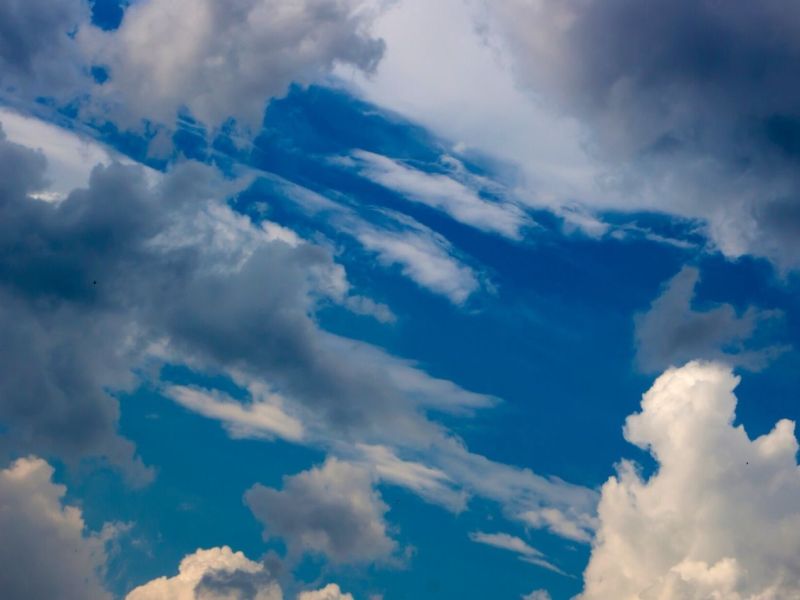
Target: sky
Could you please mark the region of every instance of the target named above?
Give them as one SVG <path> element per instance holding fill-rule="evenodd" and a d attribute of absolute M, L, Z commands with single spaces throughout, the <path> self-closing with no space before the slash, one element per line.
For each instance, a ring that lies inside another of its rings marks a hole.
<path fill-rule="evenodd" d="M 0 580 L 3 600 L 484 600 L 776 600 L 800 598 L 800 480 L 795 423 L 800 416 L 800 86 L 800 10 L 790 1 L 575 0 L 0 0 Z"/>

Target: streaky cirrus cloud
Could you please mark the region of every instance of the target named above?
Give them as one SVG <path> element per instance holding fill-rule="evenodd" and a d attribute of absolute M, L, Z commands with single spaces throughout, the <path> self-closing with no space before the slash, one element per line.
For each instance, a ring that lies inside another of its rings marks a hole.
<path fill-rule="evenodd" d="M 544 568 L 560 574 L 565 574 L 561 570 L 546 559 L 543 553 L 520 538 L 506 533 L 489 533 L 478 531 L 469 533 L 469 538 L 474 542 L 490 546 L 517 554 L 521 560 Z"/>
<path fill-rule="evenodd" d="M 531 2 L 486 3 L 487 26 L 497 32 L 508 48 L 518 81 L 539 98 L 581 122 L 587 133 L 587 148 L 600 166 L 594 194 L 582 200 L 602 209 L 649 210 L 704 219 L 709 239 L 728 257 L 750 254 L 769 258 L 781 269 L 797 269 L 800 183 L 796 171 L 800 136 L 799 89 L 792 76 L 800 64 L 800 13 L 793 1 L 777 0 L 720 4 L 712 1 L 666 1 L 644 4 L 628 0 L 599 1 Z"/>
<path fill-rule="evenodd" d="M 580 598 L 586 600 L 609 600 L 621 598 L 724 598 L 734 600 L 800 597 L 800 472 L 796 458 L 798 447 L 793 421 L 780 420 L 771 431 L 751 440 L 743 425 L 734 425 L 737 400 L 733 392 L 739 381 L 728 365 L 693 361 L 682 367 L 666 370 L 642 398 L 642 411 L 627 418 L 624 431 L 627 440 L 650 453 L 658 464 L 657 471 L 645 478 L 635 464 L 623 459 L 616 474 L 603 487 L 598 511 L 599 525 Z"/>

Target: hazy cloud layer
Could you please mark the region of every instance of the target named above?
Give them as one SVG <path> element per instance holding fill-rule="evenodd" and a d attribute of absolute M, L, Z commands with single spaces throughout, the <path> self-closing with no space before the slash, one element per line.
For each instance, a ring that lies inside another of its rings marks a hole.
<path fill-rule="evenodd" d="M 623 460 L 616 475 L 603 486 L 599 508 L 600 524 L 585 577 L 585 589 L 580 598 L 587 600 L 615 600 L 621 598 L 721 598 L 743 600 L 800 597 L 800 473 L 796 459 L 798 447 L 794 422 L 781 419 L 769 433 L 752 440 L 742 426 L 734 426 L 736 401 L 733 391 L 739 381 L 727 366 L 694 361 L 681 368 L 665 371 L 642 398 L 642 411 L 626 419 L 625 439 L 650 452 L 659 465 L 654 474 L 644 480 L 635 464 Z"/>

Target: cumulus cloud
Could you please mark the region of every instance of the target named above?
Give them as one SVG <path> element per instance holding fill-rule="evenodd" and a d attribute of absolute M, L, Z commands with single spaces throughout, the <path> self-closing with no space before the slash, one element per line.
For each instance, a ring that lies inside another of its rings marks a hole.
<path fill-rule="evenodd" d="M 460 305 L 466 302 L 470 296 L 480 288 L 479 278 L 475 271 L 457 258 L 451 245 L 444 237 L 419 223 L 410 219 L 394 215 L 394 227 L 379 227 L 362 220 L 352 221 L 344 226 L 357 240 L 366 249 L 377 254 L 379 263 L 385 266 L 399 266 L 404 275 L 419 285 L 435 293 L 443 295 L 456 305 Z"/>
<path fill-rule="evenodd" d="M 353 600 L 353 596 L 348 593 L 343 593 L 337 584 L 329 584 L 318 590 L 301 592 L 298 596 L 298 600 Z"/>
<path fill-rule="evenodd" d="M 388 508 L 374 488 L 374 479 L 366 469 L 330 457 L 323 465 L 295 475 L 284 477 L 282 491 L 256 484 L 245 495 L 245 501 L 255 516 L 265 527 L 264 538 L 281 537 L 286 543 L 290 555 L 297 557 L 305 553 L 322 554 L 334 563 L 366 563 L 389 560 L 397 549 L 397 543 L 389 537 L 384 516 Z"/>
<path fill-rule="evenodd" d="M 590 143 L 604 173 L 592 197 L 581 199 L 601 208 L 652 209 L 705 220 L 710 239 L 729 257 L 748 253 L 767 257 L 783 268 L 797 268 L 800 183 L 797 171 L 800 114 L 797 109 L 800 90 L 792 76 L 800 64 L 800 14 L 792 1 L 772 0 L 755 4 L 743 2 L 722 5 L 713 1 L 664 1 L 645 5 L 631 0 L 514 2 L 486 3 L 490 26 L 499 31 L 514 57 L 516 76 L 534 93 L 579 119 L 589 132 Z"/>
<path fill-rule="evenodd" d="M 739 381 L 727 365 L 694 361 L 681 368 L 668 369 L 642 398 L 642 411 L 626 419 L 625 439 L 653 454 L 659 468 L 646 479 L 632 462 L 622 461 L 616 474 L 603 487 L 598 511 L 600 524 L 585 577 L 584 600 L 615 600 L 621 598 L 724 598 L 734 600 L 800 597 L 800 473 L 796 459 L 798 447 L 793 422 L 781 419 L 770 432 L 751 440 L 742 425 L 734 426 L 736 399 L 733 392 Z"/>
<path fill-rule="evenodd" d="M 107 33 L 93 28 L 80 31 L 81 44 L 94 61 L 107 67 L 110 79 L 94 91 L 113 106 L 117 104 L 121 117 L 146 118 L 171 126 L 183 108 L 210 127 L 217 127 L 232 117 L 253 130 L 260 126 L 266 103 L 270 98 L 283 95 L 292 82 L 303 83 L 325 74 L 339 62 L 370 72 L 384 53 L 384 42 L 369 35 L 368 25 L 379 4 L 364 0 L 303 0 L 289 3 L 276 0 L 237 0 L 231 3 L 212 0 L 148 0 L 128 6 L 119 29 Z"/>
<path fill-rule="evenodd" d="M 111 596 L 104 588 L 102 581 L 106 560 L 105 544 L 114 531 L 113 524 L 100 533 L 88 532 L 80 508 L 63 503 L 66 487 L 52 482 L 53 468 L 42 459 L 30 457 L 17 460 L 7 468 L 0 471 L 0 552 L 0 589 L 7 600 L 45 600 L 55 598 L 66 600 L 110 600 Z"/>
<path fill-rule="evenodd" d="M 545 558 L 543 553 L 520 538 L 506 533 L 488 533 L 477 531 L 469 534 L 470 539 L 475 542 L 515 553 L 519 556 L 520 560 L 533 564 L 558 573 L 563 574 L 563 572 Z"/>
<path fill-rule="evenodd" d="M 89 4 L 83 0 L 7 0 L 0 7 L 0 91 L 20 97 L 32 98 L 37 95 L 65 98 L 88 83 L 82 64 L 79 48 L 72 34 L 89 19 Z"/>
<path fill-rule="evenodd" d="M 178 574 L 172 577 L 163 576 L 152 580 L 134 589 L 126 596 L 126 600 L 282 600 L 283 596 L 281 588 L 263 564 L 249 559 L 241 552 L 235 552 L 228 546 L 201 549 L 183 558 L 180 564 Z"/>
<path fill-rule="evenodd" d="M 637 363 L 642 370 L 650 372 L 660 371 L 668 367 L 682 364 L 691 359 L 719 359 L 735 365 L 756 369 L 761 367 L 784 349 L 776 346 L 754 348 L 750 342 L 760 326 L 781 316 L 781 312 L 757 309 L 751 306 L 740 314 L 730 304 L 721 304 L 707 310 L 698 310 L 693 307 L 695 289 L 700 277 L 698 269 L 691 267 L 685 267 L 665 284 L 662 293 L 653 302 L 649 310 L 635 316 L 635 334 L 637 350 Z"/>

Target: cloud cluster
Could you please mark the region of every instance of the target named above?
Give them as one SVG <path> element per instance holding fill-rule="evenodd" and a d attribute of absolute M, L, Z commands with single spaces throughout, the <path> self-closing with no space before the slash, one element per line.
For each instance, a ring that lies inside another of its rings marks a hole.
<path fill-rule="evenodd" d="M 609 600 L 623 598 L 724 598 L 732 600 L 759 600 L 800 597 L 800 472 L 796 458 L 798 448 L 793 421 L 780 420 L 770 432 L 751 440 L 743 426 L 734 426 L 736 399 L 733 392 L 739 380 L 726 365 L 693 361 L 682 368 L 668 369 L 642 398 L 642 411 L 629 417 L 625 426 L 626 440 L 650 452 L 658 463 L 658 470 L 645 480 L 632 462 L 622 461 L 617 475 L 604 484 L 598 510 L 600 524 L 585 577 L 582 600 Z"/>
<path fill-rule="evenodd" d="M 396 542 L 389 537 L 384 516 L 388 509 L 377 491 L 373 488 L 374 480 L 368 470 L 330 457 L 323 465 L 285 478 L 282 490 L 271 489 L 258 484 L 246 492 L 245 501 L 257 519 L 264 524 L 264 538 L 278 536 L 286 542 L 290 557 L 298 557 L 305 553 L 323 555 L 334 563 L 368 563 L 390 559 L 398 547 Z"/>
<path fill-rule="evenodd" d="M 655 299 L 648 310 L 635 316 L 635 332 L 638 366 L 645 372 L 656 372 L 695 359 L 722 360 L 730 364 L 755 369 L 761 368 L 772 358 L 785 349 L 778 346 L 754 347 L 750 340 L 761 326 L 782 316 L 780 312 L 749 307 L 739 315 L 731 304 L 721 304 L 707 310 L 698 310 L 692 307 L 695 289 L 700 277 L 699 269 L 686 266 L 666 283 L 660 296 Z"/>
<path fill-rule="evenodd" d="M 797 175 L 797 160 L 800 153 L 800 89 L 793 76 L 800 65 L 800 13 L 793 2 L 782 0 L 760 2 L 666 1 L 644 4 L 632 0 L 594 1 L 515 1 L 487 4 L 488 20 L 511 50 L 518 79 L 542 98 L 580 120 L 589 132 L 590 143 L 605 172 L 593 197 L 580 199 L 598 207 L 632 210 L 650 209 L 706 220 L 709 237 L 728 256 L 753 254 L 770 258 L 781 268 L 797 268 L 800 219 L 800 180 Z"/>
<path fill-rule="evenodd" d="M 84 27 L 79 36 L 81 45 L 94 62 L 108 68 L 109 80 L 94 90 L 97 95 L 118 108 L 121 117 L 144 118 L 170 125 L 184 108 L 209 127 L 218 127 L 231 117 L 255 131 L 260 126 L 265 105 L 270 98 L 283 95 L 291 84 L 307 82 L 326 73 L 337 63 L 345 63 L 366 71 L 372 70 L 383 54 L 384 42 L 370 36 L 367 30 L 371 17 L 379 5 L 367 0 L 301 0 L 287 3 L 277 0 L 239 0 L 224 2 L 213 0 L 147 0 L 129 5 L 119 29 L 109 32 Z"/>
<path fill-rule="evenodd" d="M 114 526 L 110 525 L 101 533 L 88 533 L 80 508 L 63 503 L 66 487 L 52 482 L 53 468 L 41 458 L 29 457 L 18 460 L 0 472 L 0 563 L 0 589 L 5 600 L 42 600 L 54 598 L 65 600 L 110 600 L 111 596 L 105 589 L 102 582 L 106 559 L 106 542 L 114 533 Z"/>

